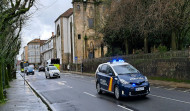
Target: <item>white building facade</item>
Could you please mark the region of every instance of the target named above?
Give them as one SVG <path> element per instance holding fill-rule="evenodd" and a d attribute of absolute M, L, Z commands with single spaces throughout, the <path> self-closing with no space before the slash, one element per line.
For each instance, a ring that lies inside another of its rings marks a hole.
<path fill-rule="evenodd" d="M 65 66 L 66 65 L 70 64 L 71 63 L 75 63 L 75 57 L 74 42 L 75 44 L 74 39 L 74 35 L 73 18 L 73 10 L 74 9 L 70 8 L 56 19 L 55 24 L 56 40 L 57 56 L 57 58 L 60 58 L 61 65 Z"/>
<path fill-rule="evenodd" d="M 56 49 L 54 45 L 55 41 L 55 37 L 53 34 L 51 38 L 49 38 L 45 43 L 44 41 L 44 45 L 43 43 L 40 48 L 41 52 L 41 61 L 43 66 L 45 66 L 47 61 L 48 60 L 52 58 L 56 58 L 55 53 Z"/>
<path fill-rule="evenodd" d="M 28 60 L 29 64 L 38 65 L 39 65 L 41 61 L 40 60 L 40 39 L 35 39 L 31 41 L 27 44 L 28 48 Z"/>
<path fill-rule="evenodd" d="M 63 31 L 64 45 L 63 43 L 64 47 L 64 53 L 65 55 L 68 59 L 67 63 L 75 63 L 75 58 L 74 60 L 75 56 L 74 43 L 74 34 L 73 19 L 73 13 L 72 15 L 65 17 L 63 17 Z"/>

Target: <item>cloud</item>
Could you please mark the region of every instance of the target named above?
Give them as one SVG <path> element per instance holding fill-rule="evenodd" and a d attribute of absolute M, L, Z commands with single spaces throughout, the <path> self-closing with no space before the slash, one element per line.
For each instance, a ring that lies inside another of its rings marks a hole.
<path fill-rule="evenodd" d="M 72 8 L 72 0 L 41 0 L 36 3 L 36 7 L 38 8 L 37 12 L 35 6 L 31 11 L 31 13 L 35 12 L 32 16 L 27 22 L 25 27 L 23 28 L 22 33 L 22 47 L 19 54 L 18 59 L 22 59 L 21 58 L 20 56 L 23 51 L 23 47 L 27 45 L 28 42 L 36 38 L 40 38 L 39 37 L 44 40 L 50 38 L 52 34 L 52 32 L 55 32 L 55 28 L 54 21 L 63 13 L 70 8 Z"/>

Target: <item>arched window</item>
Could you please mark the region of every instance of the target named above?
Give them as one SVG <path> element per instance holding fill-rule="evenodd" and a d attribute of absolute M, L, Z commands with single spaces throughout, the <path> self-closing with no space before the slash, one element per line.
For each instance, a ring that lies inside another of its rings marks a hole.
<path fill-rule="evenodd" d="M 60 36 L 60 27 L 61 26 L 57 25 L 57 36 Z"/>
<path fill-rule="evenodd" d="M 80 5 L 77 5 L 77 10 L 80 11 Z"/>

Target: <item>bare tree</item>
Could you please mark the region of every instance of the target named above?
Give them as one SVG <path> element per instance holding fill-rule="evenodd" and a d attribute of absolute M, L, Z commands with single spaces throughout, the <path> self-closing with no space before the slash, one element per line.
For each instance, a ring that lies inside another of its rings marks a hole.
<path fill-rule="evenodd" d="M 6 73 L 7 69 L 6 67 L 10 67 L 11 66 L 15 64 L 12 64 L 15 58 L 19 51 L 21 43 L 20 37 L 20 33 L 23 25 L 28 16 L 27 17 L 27 13 L 31 8 L 34 4 L 35 0 L 1 0 L 0 3 L 0 44 L 0 100 L 2 100 L 4 98 L 3 93 L 3 86 L 8 85 L 9 78 L 8 77 L 8 73 Z M 3 85 L 2 80 L 6 80 L 5 81 L 6 84 Z M 5 78 L 2 78 L 2 75 L 5 75 Z"/>

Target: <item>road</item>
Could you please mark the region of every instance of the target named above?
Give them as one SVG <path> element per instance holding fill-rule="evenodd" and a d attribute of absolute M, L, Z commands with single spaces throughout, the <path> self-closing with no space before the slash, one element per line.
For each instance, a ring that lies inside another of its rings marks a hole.
<path fill-rule="evenodd" d="M 190 91 L 183 91 L 177 90 L 173 88 L 168 88 L 160 86 L 151 86 L 151 93 L 145 98 L 139 98 L 135 97 L 131 98 L 125 98 L 121 100 L 116 100 L 113 95 L 109 94 L 100 94 L 102 95 L 97 94 L 95 86 L 95 78 L 93 77 L 79 75 L 68 73 L 61 74 L 61 78 L 57 78 L 47 79 L 46 80 L 44 72 L 35 72 L 35 75 L 32 75 L 26 76 L 26 79 L 33 88 L 41 95 L 46 99 L 53 108 L 54 110 L 59 111 L 189 111 L 190 109 Z"/>

